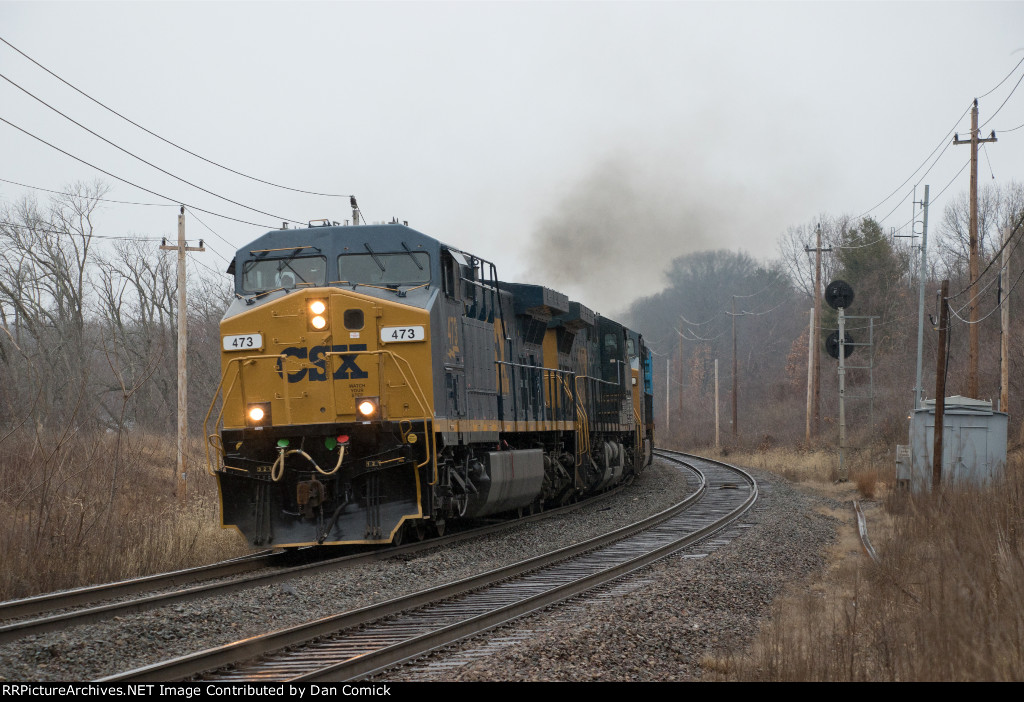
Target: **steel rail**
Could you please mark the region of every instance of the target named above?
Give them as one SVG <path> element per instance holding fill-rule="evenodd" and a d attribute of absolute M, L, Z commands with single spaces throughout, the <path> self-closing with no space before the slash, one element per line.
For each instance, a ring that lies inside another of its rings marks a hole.
<path fill-rule="evenodd" d="M 623 489 L 621 485 L 592 498 L 519 518 L 461 530 L 445 536 L 388 548 L 378 548 L 370 552 L 351 554 L 231 580 L 209 583 L 102 605 L 13 622 L 0 626 L 0 644 L 28 636 L 66 629 L 70 626 L 92 623 L 116 616 L 149 610 L 174 603 L 210 596 L 228 594 L 248 588 L 279 583 L 298 577 L 342 567 L 349 567 L 444 546 L 504 530 L 515 524 L 523 524 L 570 512 L 612 497 Z M 57 610 L 121 596 L 126 596 L 189 583 L 247 573 L 260 568 L 277 566 L 275 560 L 285 560 L 294 554 L 288 553 L 272 553 L 252 556 L 212 565 L 60 593 L 53 593 L 23 600 L 0 603 L 0 617 L 7 619 Z"/>
<path fill-rule="evenodd" d="M 739 506 L 731 505 L 725 520 L 718 518 L 696 528 L 682 520 L 687 533 L 682 538 L 659 536 L 664 542 L 645 547 L 646 553 L 637 556 L 640 541 L 650 541 L 653 527 L 670 521 L 708 494 L 702 475 L 699 488 L 679 504 L 659 514 L 584 543 L 459 581 L 351 612 L 341 614 L 112 676 L 104 680 L 137 681 L 178 679 L 196 676 L 206 671 L 318 639 L 387 619 L 390 623 L 382 626 L 398 626 L 399 642 L 386 646 L 376 645 L 377 652 L 352 654 L 352 647 L 360 643 L 323 644 L 329 648 L 342 648 L 349 661 L 313 666 L 314 670 L 300 673 L 291 662 L 282 669 L 258 673 L 263 680 L 277 676 L 290 679 L 352 678 L 362 676 L 499 624 L 634 570 L 719 530 L 747 510 L 757 497 L 756 482 L 742 471 L 731 476 L 741 475 L 750 488 Z M 531 590 L 540 587 L 541 592 L 531 592 L 488 612 L 465 615 L 457 610 L 464 606 L 453 598 L 500 599 L 516 579 L 549 580 L 556 571 L 567 571 L 578 584 L 530 585 Z M 427 634 L 410 633 L 400 614 L 416 609 L 445 611 L 454 609 L 463 620 L 456 624 L 436 626 Z M 594 557 L 583 554 L 602 554 L 597 560 L 615 552 L 615 563 L 603 565 L 593 572 L 578 574 L 581 564 Z M 356 632 L 352 638 L 376 637 L 376 633 Z M 739 487 L 730 482 L 719 487 Z"/>
<path fill-rule="evenodd" d="M 268 550 L 217 563 L 120 581 L 43 594 L 21 599 L 0 602 L 0 621 L 68 608 L 163 587 L 171 587 L 206 579 L 231 576 L 272 565 L 277 555 Z"/>

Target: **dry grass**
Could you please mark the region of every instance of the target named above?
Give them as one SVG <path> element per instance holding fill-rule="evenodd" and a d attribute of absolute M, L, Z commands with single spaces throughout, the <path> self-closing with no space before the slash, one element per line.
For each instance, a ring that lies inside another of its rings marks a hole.
<path fill-rule="evenodd" d="M 245 544 L 236 532 L 220 529 L 216 483 L 193 460 L 188 498 L 183 505 L 174 497 L 175 452 L 173 438 L 40 430 L 15 432 L 0 441 L 0 510 L 7 522 L 0 535 L 0 599 L 7 599 L 206 563 L 246 552 Z"/>
<path fill-rule="evenodd" d="M 1019 452 L 1011 458 L 1006 483 L 990 490 L 947 490 L 937 495 L 916 496 L 889 490 L 883 472 L 867 463 L 851 463 L 851 483 L 836 485 L 806 480 L 803 484 L 848 502 L 858 496 L 879 495 L 881 499 L 868 504 L 869 532 L 881 560 L 877 566 L 862 556 L 851 511 L 843 510 L 835 515 L 846 525 L 830 554 L 830 568 L 823 578 L 777 603 L 771 622 L 764 626 L 756 644 L 745 656 L 713 664 L 720 677 L 745 680 L 856 681 L 947 681 L 1014 680 L 1024 678 L 1024 457 Z M 776 471 L 793 470 L 780 459 Z M 770 457 L 761 462 L 770 469 Z"/>

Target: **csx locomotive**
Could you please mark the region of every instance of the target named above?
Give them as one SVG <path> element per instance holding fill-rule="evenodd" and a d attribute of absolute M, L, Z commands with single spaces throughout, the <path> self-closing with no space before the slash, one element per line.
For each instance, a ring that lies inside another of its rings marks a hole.
<path fill-rule="evenodd" d="M 227 273 L 234 275 L 236 297 L 221 322 L 222 378 L 207 418 L 210 468 L 218 479 L 224 527 L 237 527 L 253 545 L 279 546 L 401 543 L 403 538 L 442 534 L 450 520 L 527 513 L 609 488 L 639 473 L 650 461 L 653 439 L 651 357 L 640 335 L 543 286 L 500 282 L 495 265 L 401 224 L 346 226 L 330 224 L 271 231 L 238 251 Z"/>

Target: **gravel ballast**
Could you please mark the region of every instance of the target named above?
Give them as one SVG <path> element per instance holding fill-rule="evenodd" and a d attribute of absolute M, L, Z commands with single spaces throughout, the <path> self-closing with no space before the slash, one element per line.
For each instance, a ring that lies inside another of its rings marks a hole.
<path fill-rule="evenodd" d="M 827 501 L 801 493 L 776 476 L 756 472 L 762 497 L 740 527 L 733 527 L 717 549 L 699 548 L 663 560 L 602 590 L 598 597 L 577 600 L 524 619 L 515 625 L 379 676 L 383 680 L 620 680 L 693 680 L 703 676 L 705 657 L 740 651 L 749 644 L 771 603 L 788 584 L 822 572 L 824 547 L 836 536 L 836 522 L 816 509 Z M 665 509 L 687 495 L 687 483 L 678 469 L 658 461 L 618 496 L 573 512 L 444 548 L 248 590 L 23 639 L 0 646 L 0 681 L 90 680 L 404 595 L 506 565 L 591 537 Z"/>
<path fill-rule="evenodd" d="M 512 681 L 698 681 L 721 660 L 740 654 L 751 644 L 772 603 L 786 587 L 821 574 L 825 565 L 825 548 L 836 536 L 837 520 L 824 515 L 818 507 L 836 508 L 837 502 L 804 494 L 777 476 L 754 471 L 762 496 L 743 524 L 723 535 L 728 542 L 714 550 L 698 547 L 659 561 L 599 596 L 523 618 L 509 637 L 509 628 L 497 631 L 489 640 L 473 641 L 381 675 L 380 680 Z"/>
<path fill-rule="evenodd" d="M 616 497 L 586 506 L 572 513 L 509 528 L 501 533 L 462 542 L 446 548 L 300 578 L 285 583 L 119 617 L 94 624 L 72 627 L 63 631 L 27 637 L 0 646 L 0 681 L 66 681 L 95 679 L 131 669 L 394 598 L 507 565 L 562 546 L 581 541 L 672 506 L 687 494 L 686 480 L 677 468 L 657 462 Z"/>

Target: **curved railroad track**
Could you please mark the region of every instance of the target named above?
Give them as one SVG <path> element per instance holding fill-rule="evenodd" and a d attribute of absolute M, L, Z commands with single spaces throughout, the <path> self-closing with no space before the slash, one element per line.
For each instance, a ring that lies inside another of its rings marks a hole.
<path fill-rule="evenodd" d="M 216 595 L 228 594 L 249 588 L 286 582 L 291 579 L 341 568 L 355 567 L 372 561 L 409 555 L 507 529 L 513 523 L 523 524 L 559 515 L 611 498 L 622 490 L 620 486 L 587 500 L 548 510 L 514 520 L 494 520 L 482 526 L 469 526 L 439 537 L 388 548 L 350 549 L 357 552 L 335 557 L 336 549 L 302 549 L 291 552 L 263 551 L 216 564 L 4 602 L 0 602 L 0 644 L 28 636 L 63 630 L 68 627 L 92 623 L 119 616 Z"/>
<path fill-rule="evenodd" d="M 589 541 L 449 584 L 374 605 L 108 677 L 105 681 L 162 681 L 195 677 L 222 681 L 263 680 L 329 681 L 358 679 L 500 625 L 508 621 L 563 600 L 631 572 L 720 531 L 743 515 L 757 499 L 757 484 L 750 475 L 731 466 L 706 459 L 671 452 L 659 451 L 660 456 L 676 463 L 695 475 L 697 488 L 687 498 L 668 510 Z"/>

